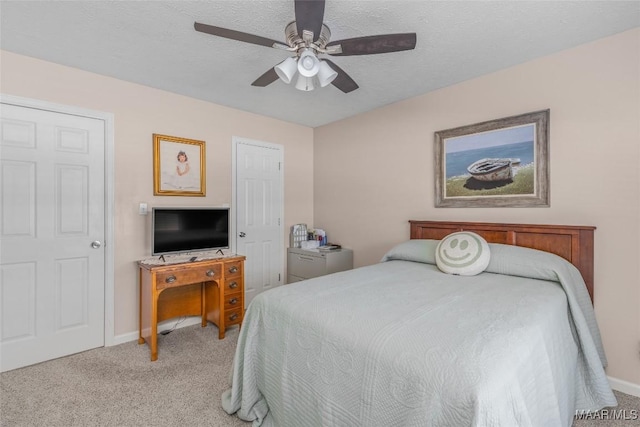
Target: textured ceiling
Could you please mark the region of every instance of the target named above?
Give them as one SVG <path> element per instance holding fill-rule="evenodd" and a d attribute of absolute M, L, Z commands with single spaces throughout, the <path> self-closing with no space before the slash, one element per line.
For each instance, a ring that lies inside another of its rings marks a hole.
<path fill-rule="evenodd" d="M 5 50 L 173 92 L 227 106 L 312 127 L 328 123 L 600 38 L 640 26 L 640 2 L 636 1 L 385 1 L 327 0 L 324 21 L 332 31 L 332 40 L 387 33 L 417 32 L 416 50 L 377 55 L 338 57 L 330 58 L 351 76 L 361 87 L 346 95 L 332 85 L 310 92 L 301 92 L 279 80 L 264 88 L 250 86 L 252 81 L 288 56 L 288 52 L 216 37 L 194 31 L 194 21 L 238 30 L 285 42 L 284 28 L 294 17 L 293 1 L 229 1 L 4 1 L 0 1 L 0 47 Z"/>

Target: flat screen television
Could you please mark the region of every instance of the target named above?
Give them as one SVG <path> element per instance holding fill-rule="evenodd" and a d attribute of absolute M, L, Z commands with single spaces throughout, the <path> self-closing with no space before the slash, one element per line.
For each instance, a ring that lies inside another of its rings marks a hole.
<path fill-rule="evenodd" d="M 152 255 L 159 255 L 197 251 L 205 251 L 229 248 L 229 208 L 198 208 L 156 207 L 152 210 Z"/>

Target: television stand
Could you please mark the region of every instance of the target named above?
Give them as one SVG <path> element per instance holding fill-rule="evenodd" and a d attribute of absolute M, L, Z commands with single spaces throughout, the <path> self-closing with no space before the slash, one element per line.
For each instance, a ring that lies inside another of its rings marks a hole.
<path fill-rule="evenodd" d="M 148 343 L 151 351 L 151 361 L 156 361 L 158 356 L 157 339 L 157 326 L 159 322 L 179 316 L 201 316 L 202 327 L 206 327 L 208 322 L 212 322 L 218 327 L 220 340 L 224 338 L 226 328 L 233 325 L 241 325 L 244 314 L 244 256 L 235 255 L 198 261 L 169 264 L 160 264 L 138 261 L 140 294 L 139 331 L 139 344 Z"/>

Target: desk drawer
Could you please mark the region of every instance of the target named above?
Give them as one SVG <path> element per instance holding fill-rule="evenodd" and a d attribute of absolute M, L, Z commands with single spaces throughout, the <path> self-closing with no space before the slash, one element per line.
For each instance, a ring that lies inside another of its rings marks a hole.
<path fill-rule="evenodd" d="M 224 300 L 224 308 L 226 312 L 235 308 L 242 308 L 243 306 L 242 295 L 241 293 L 235 293 L 237 294 L 225 295 Z"/>
<path fill-rule="evenodd" d="M 242 281 L 237 278 L 235 278 L 230 279 L 226 279 L 225 282 L 225 291 L 224 289 L 225 294 L 233 293 L 242 290 Z"/>
<path fill-rule="evenodd" d="M 225 325 L 227 326 L 241 323 L 243 318 L 243 309 L 241 308 L 237 308 L 235 309 L 229 310 L 225 310 Z"/>
<path fill-rule="evenodd" d="M 224 264 L 224 271 L 226 279 L 234 278 L 238 278 L 242 276 L 242 272 L 243 262 L 241 261 L 235 261 L 233 262 L 229 262 Z"/>
<path fill-rule="evenodd" d="M 156 276 L 156 288 L 161 289 L 188 284 L 197 283 L 207 281 L 218 280 L 221 276 L 221 268 L 219 264 L 217 265 L 203 266 L 190 269 L 173 270 L 158 272 Z"/>

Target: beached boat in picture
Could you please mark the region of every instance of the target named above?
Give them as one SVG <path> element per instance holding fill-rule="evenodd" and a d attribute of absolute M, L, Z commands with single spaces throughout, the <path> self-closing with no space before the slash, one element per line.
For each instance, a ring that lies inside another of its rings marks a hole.
<path fill-rule="evenodd" d="M 474 178 L 481 181 L 500 181 L 512 179 L 514 175 L 512 165 L 520 164 L 520 159 L 500 158 L 485 158 L 475 162 L 468 166 L 467 170 L 472 176 Z"/>

